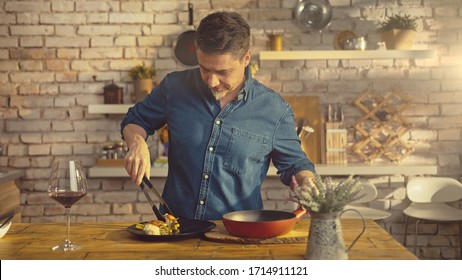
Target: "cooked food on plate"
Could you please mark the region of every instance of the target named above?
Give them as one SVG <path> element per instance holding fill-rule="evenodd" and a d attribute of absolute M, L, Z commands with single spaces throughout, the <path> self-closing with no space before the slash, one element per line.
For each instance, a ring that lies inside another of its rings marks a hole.
<path fill-rule="evenodd" d="M 179 234 L 180 230 L 179 229 L 180 225 L 177 218 L 176 219 L 173 215 L 167 214 L 164 215 L 165 219 L 165 223 L 164 221 L 156 220 L 152 220 L 148 222 L 144 223 L 137 224 L 136 227 L 143 230 L 145 234 L 150 235 L 172 235 Z"/>

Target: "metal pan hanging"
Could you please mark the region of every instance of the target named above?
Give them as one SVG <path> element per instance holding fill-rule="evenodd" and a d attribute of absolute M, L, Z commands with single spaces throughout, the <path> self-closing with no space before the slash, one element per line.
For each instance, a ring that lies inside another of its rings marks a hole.
<path fill-rule="evenodd" d="M 328 0 L 299 0 L 299 1 L 295 8 L 295 19 L 298 26 L 305 32 L 319 32 L 325 27 L 329 24 L 332 18 L 332 7 Z"/>
<path fill-rule="evenodd" d="M 195 45 L 195 30 L 188 30 L 179 35 L 173 43 L 173 51 L 176 58 L 179 62 L 185 65 L 190 66 L 197 66 L 198 64 Z M 193 4 L 188 2 L 189 24 L 191 26 L 193 26 Z"/>

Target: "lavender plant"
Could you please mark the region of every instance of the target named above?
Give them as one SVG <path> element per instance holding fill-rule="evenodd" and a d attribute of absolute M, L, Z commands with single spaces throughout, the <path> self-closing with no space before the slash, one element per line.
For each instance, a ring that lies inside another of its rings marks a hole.
<path fill-rule="evenodd" d="M 351 175 L 345 180 L 338 182 L 333 181 L 331 177 L 327 177 L 323 180 L 318 174 L 315 174 L 315 178 L 306 185 L 299 186 L 295 185 L 293 189 L 293 193 L 288 199 L 302 205 L 309 211 L 319 213 L 337 212 L 342 210 L 347 204 L 362 197 L 360 194 L 361 188 L 360 182 Z"/>

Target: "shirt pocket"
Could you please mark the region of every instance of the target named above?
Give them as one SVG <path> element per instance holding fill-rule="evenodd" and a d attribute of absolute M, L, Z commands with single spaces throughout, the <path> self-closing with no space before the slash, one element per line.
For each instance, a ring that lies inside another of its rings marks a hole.
<path fill-rule="evenodd" d="M 266 136 L 247 131 L 237 128 L 232 128 L 231 137 L 226 152 L 223 164 L 224 168 L 239 174 L 250 173 L 255 165 L 258 165 L 264 162 L 268 144 L 268 137 Z"/>

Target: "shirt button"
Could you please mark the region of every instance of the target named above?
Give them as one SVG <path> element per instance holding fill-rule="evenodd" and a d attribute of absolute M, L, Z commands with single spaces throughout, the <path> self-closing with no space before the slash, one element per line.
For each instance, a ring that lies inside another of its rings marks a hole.
<path fill-rule="evenodd" d="M 199 203 L 200 205 L 204 205 L 205 204 L 204 200 L 200 200 Z"/>
<path fill-rule="evenodd" d="M 210 178 L 209 177 L 209 175 L 205 174 L 204 177 L 206 179 Z"/>
<path fill-rule="evenodd" d="M 209 151 L 211 152 L 215 149 L 213 147 L 209 147 Z"/>
<path fill-rule="evenodd" d="M 215 122 L 218 126 L 219 124 L 220 126 L 221 122 L 220 120 L 216 120 Z"/>

